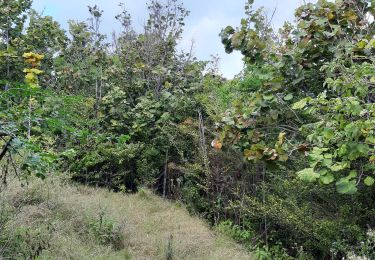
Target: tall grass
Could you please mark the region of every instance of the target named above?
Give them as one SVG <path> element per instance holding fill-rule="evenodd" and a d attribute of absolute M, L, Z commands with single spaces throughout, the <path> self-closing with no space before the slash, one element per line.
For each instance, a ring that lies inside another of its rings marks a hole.
<path fill-rule="evenodd" d="M 51 177 L 46 181 L 33 180 L 29 186 L 22 187 L 16 182 L 10 184 L 6 191 L 0 193 L 0 259 L 32 259 L 37 257 L 41 259 L 191 259 L 251 259 L 250 255 L 229 239 L 213 232 L 208 227 L 202 220 L 190 216 L 185 209 L 154 195 L 149 190 L 141 190 L 139 194 L 129 195 L 110 192 L 106 190 L 74 185 L 60 177 Z"/>

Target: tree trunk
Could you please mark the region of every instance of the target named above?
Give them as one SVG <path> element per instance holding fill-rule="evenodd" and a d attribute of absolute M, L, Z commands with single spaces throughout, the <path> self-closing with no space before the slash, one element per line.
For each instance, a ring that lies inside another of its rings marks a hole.
<path fill-rule="evenodd" d="M 165 165 L 163 179 L 163 198 L 167 197 L 166 196 L 166 190 L 167 182 L 168 166 L 168 152 L 167 150 L 165 161 Z"/>

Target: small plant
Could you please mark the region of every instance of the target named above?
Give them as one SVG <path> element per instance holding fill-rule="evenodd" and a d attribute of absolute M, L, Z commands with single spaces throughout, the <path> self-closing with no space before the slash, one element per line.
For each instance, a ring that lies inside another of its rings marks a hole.
<path fill-rule="evenodd" d="M 105 245 L 113 245 L 114 249 L 119 250 L 123 248 L 123 235 L 119 226 L 113 220 L 106 218 L 103 210 L 101 210 L 97 219 L 93 219 L 88 223 L 89 233 L 95 237 L 99 242 Z"/>
<path fill-rule="evenodd" d="M 172 260 L 174 259 L 173 248 L 173 236 L 172 233 L 168 239 L 168 242 L 166 250 L 166 260 Z"/>
<path fill-rule="evenodd" d="M 294 259 L 293 257 L 289 256 L 284 248 L 280 245 L 274 245 L 276 246 L 268 247 L 269 246 L 257 247 L 257 249 L 255 251 L 256 259 L 261 260 L 277 259 L 288 260 Z M 309 259 L 307 258 L 297 258 L 300 259 Z"/>
<path fill-rule="evenodd" d="M 5 202 L 0 202 L 0 230 L 2 230 L 7 221 L 13 217 L 13 213 L 14 209 L 11 205 Z"/>
<path fill-rule="evenodd" d="M 273 259 L 272 258 L 272 256 L 268 249 L 263 247 L 262 249 L 262 247 L 258 247 L 255 252 L 256 259 L 261 260 Z"/>
<path fill-rule="evenodd" d="M 144 188 L 140 188 L 138 191 L 138 196 L 143 199 L 148 199 L 149 197 L 146 190 Z"/>
<path fill-rule="evenodd" d="M 250 244 L 250 240 L 253 236 L 252 232 L 243 229 L 239 226 L 235 224 L 232 221 L 228 220 L 220 223 L 217 227 L 218 231 L 224 234 L 229 236 L 238 241 L 246 244 Z"/>
<path fill-rule="evenodd" d="M 347 255 L 347 259 L 352 260 L 357 260 L 355 259 L 362 260 L 375 259 L 375 231 L 371 229 L 367 231 L 366 236 L 366 240 L 361 242 L 357 251 L 357 253 L 351 252 L 350 251 Z"/>
<path fill-rule="evenodd" d="M 38 257 L 43 251 L 49 247 L 49 242 L 51 238 L 51 234 L 47 227 L 39 228 L 34 229 L 29 227 L 19 227 L 14 230 L 2 230 L 2 234 L 0 236 L 0 255 L 7 259 L 34 259 Z"/>

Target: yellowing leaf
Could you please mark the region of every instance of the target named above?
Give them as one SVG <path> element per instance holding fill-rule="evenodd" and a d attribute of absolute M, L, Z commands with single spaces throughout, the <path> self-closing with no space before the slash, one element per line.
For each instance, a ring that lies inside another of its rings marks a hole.
<path fill-rule="evenodd" d="M 23 72 L 26 73 L 30 73 L 38 75 L 43 73 L 43 71 L 35 68 L 31 68 L 33 69 L 24 69 Z"/>
<path fill-rule="evenodd" d="M 365 40 L 362 40 L 357 44 L 358 48 L 363 49 L 366 47 L 367 43 Z"/>
<path fill-rule="evenodd" d="M 345 15 L 349 21 L 354 22 L 356 21 L 358 17 L 357 16 L 353 11 L 348 11 L 350 12 L 346 12 Z"/>
<path fill-rule="evenodd" d="M 333 12 L 329 12 L 327 15 L 328 20 L 330 20 L 330 21 L 334 19 L 335 17 L 334 13 Z"/>
<path fill-rule="evenodd" d="M 279 145 L 282 145 L 283 144 L 285 140 L 286 134 L 285 132 L 281 132 L 278 137 L 278 141 Z"/>
<path fill-rule="evenodd" d="M 303 109 L 307 104 L 307 99 L 303 99 L 293 104 L 292 109 L 296 110 Z"/>
<path fill-rule="evenodd" d="M 284 154 L 279 156 L 279 161 L 284 162 L 285 162 L 289 159 L 288 155 Z"/>
<path fill-rule="evenodd" d="M 25 53 L 23 54 L 23 58 L 25 58 L 25 62 L 31 64 L 33 68 L 39 65 L 42 59 L 44 59 L 44 55 L 36 54 L 38 53 L 28 52 L 30 53 Z"/>
<path fill-rule="evenodd" d="M 31 89 L 40 89 L 40 86 L 37 84 L 31 83 L 29 84 Z"/>

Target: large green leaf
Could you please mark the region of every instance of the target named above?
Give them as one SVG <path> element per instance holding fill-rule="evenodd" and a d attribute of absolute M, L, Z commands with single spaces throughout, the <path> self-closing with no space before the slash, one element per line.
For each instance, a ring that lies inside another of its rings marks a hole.
<path fill-rule="evenodd" d="M 332 173 L 329 173 L 325 174 L 326 175 L 320 177 L 320 180 L 323 184 L 328 185 L 334 182 L 335 179 Z"/>
<path fill-rule="evenodd" d="M 374 185 L 375 181 L 374 178 L 370 177 L 366 177 L 364 180 L 364 184 L 367 186 L 371 186 Z"/>
<path fill-rule="evenodd" d="M 299 179 L 306 182 L 315 182 L 320 176 L 320 174 L 314 171 L 314 168 L 307 168 L 303 170 L 298 172 L 297 173 Z"/>
<path fill-rule="evenodd" d="M 334 131 L 330 128 L 325 128 L 323 132 L 323 134 L 324 138 L 328 141 L 332 139 L 335 135 Z"/>
<path fill-rule="evenodd" d="M 335 164 L 329 167 L 332 171 L 337 172 L 345 169 L 349 167 L 349 163 L 345 162 L 338 162 L 340 163 L 335 163 Z"/>
<path fill-rule="evenodd" d="M 285 96 L 284 99 L 285 101 L 289 101 L 293 99 L 293 94 L 289 94 Z"/>
<path fill-rule="evenodd" d="M 343 178 L 336 182 L 336 186 L 337 192 L 341 194 L 352 195 L 356 193 L 358 189 L 357 189 L 355 180 L 350 180 L 350 182 L 347 178 Z"/>
<path fill-rule="evenodd" d="M 375 144 L 375 136 L 371 135 L 373 136 L 369 136 L 366 138 L 366 142 L 371 144 Z"/>

